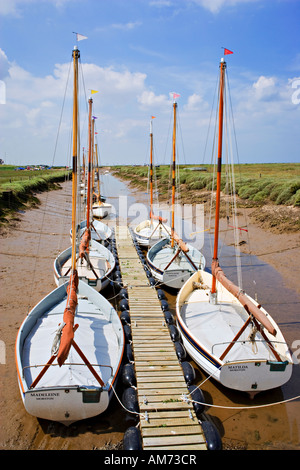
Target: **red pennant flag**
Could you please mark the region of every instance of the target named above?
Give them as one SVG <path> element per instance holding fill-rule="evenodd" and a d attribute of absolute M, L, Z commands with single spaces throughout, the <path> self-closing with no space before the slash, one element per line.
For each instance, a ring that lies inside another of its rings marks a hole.
<path fill-rule="evenodd" d="M 224 55 L 231 54 L 233 54 L 233 52 L 225 48 L 224 49 Z"/>

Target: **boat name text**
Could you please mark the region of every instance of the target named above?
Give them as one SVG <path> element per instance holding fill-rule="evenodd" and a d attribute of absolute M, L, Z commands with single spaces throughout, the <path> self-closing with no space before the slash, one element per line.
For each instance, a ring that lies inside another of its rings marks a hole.
<path fill-rule="evenodd" d="M 228 368 L 230 371 L 236 372 L 240 372 L 245 370 L 249 368 L 248 367 L 247 365 L 229 365 Z"/>
<path fill-rule="evenodd" d="M 40 393 L 31 393 L 30 395 L 38 400 L 53 400 L 55 396 L 56 397 L 60 396 L 59 392 L 44 392 Z"/>

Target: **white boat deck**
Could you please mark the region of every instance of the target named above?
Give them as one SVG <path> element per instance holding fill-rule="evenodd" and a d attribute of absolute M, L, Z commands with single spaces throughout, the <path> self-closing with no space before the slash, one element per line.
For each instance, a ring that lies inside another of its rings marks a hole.
<path fill-rule="evenodd" d="M 175 255 L 176 253 L 176 247 L 175 249 L 169 246 L 162 249 L 155 254 L 151 260 L 154 266 L 163 271 L 167 266 Z M 187 259 L 185 255 L 181 252 L 175 259 L 171 264 L 167 270 L 177 269 L 181 269 L 188 270 L 191 272 L 195 271 L 191 264 Z M 200 258 L 199 256 L 199 260 L 195 260 L 193 250 L 188 252 L 188 255 L 196 265 L 199 268 Z"/>
<path fill-rule="evenodd" d="M 153 234 L 152 238 L 157 240 L 163 237 L 169 236 L 170 231 L 166 230 L 163 226 L 157 227 L 159 223 L 157 223 L 152 226 L 148 225 L 146 225 L 142 228 L 137 227 L 136 230 L 136 234 L 148 238 Z"/>
<path fill-rule="evenodd" d="M 244 308 L 236 303 L 229 302 L 223 302 L 215 305 L 207 301 L 208 297 L 208 291 L 202 289 L 193 291 L 186 300 L 190 303 L 184 303 L 181 310 L 181 317 L 188 328 L 207 351 L 217 357 L 220 357 L 227 347 L 232 341 L 247 319 L 248 315 Z M 250 360 L 256 360 L 261 359 L 274 360 L 275 358 L 260 333 L 256 332 L 256 344 L 254 345 L 248 340 L 252 330 L 251 325 L 248 326 L 225 357 L 223 361 Z"/>
<path fill-rule="evenodd" d="M 89 257 L 93 270 L 89 267 L 86 260 L 79 261 L 77 266 L 78 276 L 81 277 L 85 277 L 92 280 L 97 280 L 96 274 L 101 280 L 109 270 L 110 266 L 104 256 L 99 256 L 96 251 L 90 250 Z M 61 275 L 64 276 L 70 272 L 71 264 L 71 258 L 69 258 L 63 266 L 61 271 Z"/>
<path fill-rule="evenodd" d="M 110 379 L 112 372 L 111 366 L 115 368 L 118 360 L 119 348 L 118 339 L 111 323 L 107 321 L 102 311 L 86 299 L 78 298 L 78 311 L 75 318 L 75 324 L 79 325 L 74 336 L 74 340 L 105 383 Z M 26 381 L 29 387 L 51 357 L 51 347 L 59 324 L 62 320 L 66 303 L 65 299 L 45 315 L 38 319 L 34 327 L 26 338 L 23 350 L 22 363 Z M 38 387 L 69 386 L 100 386 L 95 378 L 85 365 L 72 346 L 67 361 L 62 367 L 52 365 L 38 383 Z M 101 366 L 94 366 L 94 364 L 101 364 Z M 109 341 L 104 340 L 109 337 Z"/>

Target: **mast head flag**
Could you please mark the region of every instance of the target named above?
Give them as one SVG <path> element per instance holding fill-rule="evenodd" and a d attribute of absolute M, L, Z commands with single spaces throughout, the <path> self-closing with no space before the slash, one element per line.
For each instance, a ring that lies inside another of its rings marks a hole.
<path fill-rule="evenodd" d="M 88 39 L 88 37 L 80 34 L 76 32 L 74 32 L 72 33 L 76 35 L 76 40 L 77 42 L 85 39 Z"/>
<path fill-rule="evenodd" d="M 176 102 L 176 99 L 180 97 L 180 94 L 174 92 L 172 93 L 173 97 L 173 101 Z"/>
<path fill-rule="evenodd" d="M 232 53 L 234 52 L 226 48 L 222 47 L 224 51 L 224 55 L 234 54 Z M 224 62 L 224 59 L 223 60 Z"/>
<path fill-rule="evenodd" d="M 155 120 L 155 116 L 151 116 L 150 123 L 150 134 L 152 134 L 152 122 L 154 118 Z"/>

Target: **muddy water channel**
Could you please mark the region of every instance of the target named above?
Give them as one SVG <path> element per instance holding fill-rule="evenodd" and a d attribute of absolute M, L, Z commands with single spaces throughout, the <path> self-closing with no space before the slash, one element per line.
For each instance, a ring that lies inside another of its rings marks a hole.
<path fill-rule="evenodd" d="M 1 385 L 1 436 L 0 449 L 80 449 L 84 450 L 99 449 L 120 449 L 124 432 L 132 423 L 115 397 L 107 412 L 102 416 L 74 424 L 67 428 L 60 424 L 37 419 L 27 414 L 24 409 L 18 389 L 14 357 L 14 342 L 20 324 L 30 309 L 55 287 L 53 276 L 53 262 L 58 253 L 70 245 L 69 232 L 71 217 L 70 183 L 65 183 L 62 190 L 40 194 L 41 206 L 20 215 L 16 227 L 1 235 L 0 262 L 0 292 L 1 310 L 0 321 L 1 333 L 0 340 L 5 346 L 5 355 L 0 363 Z M 243 274 L 243 288 L 250 296 L 257 296 L 259 301 L 275 319 L 282 330 L 295 358 L 295 365 L 291 380 L 281 388 L 259 394 L 252 400 L 245 394 L 226 389 L 206 376 L 198 366 L 193 363 L 196 373 L 196 383 L 200 385 L 208 405 L 206 411 L 218 428 L 225 449 L 238 449 L 261 450 L 266 449 L 299 450 L 300 416 L 300 400 L 285 402 L 298 395 L 300 390 L 300 369 L 297 358 L 297 352 L 300 348 L 299 296 L 295 292 L 284 287 L 280 273 L 259 259 L 242 254 L 239 259 Z M 108 218 L 107 222 L 111 227 L 118 223 L 135 224 L 147 216 L 146 194 L 132 190 L 125 184 L 109 174 L 101 176 L 103 194 L 114 207 L 113 213 Z M 236 259 L 233 247 L 224 245 L 220 254 L 220 264 L 229 278 L 236 282 Z M 208 235 L 202 231 L 194 237 L 193 242 L 205 255 L 209 269 L 211 257 L 211 244 Z M 164 288 L 171 313 L 175 313 L 176 294 Z M 117 307 L 117 292 L 112 284 L 104 294 Z M 187 217 L 182 234 L 185 239 L 196 230 Z M 119 384 L 117 394 L 122 395 L 122 388 Z"/>

